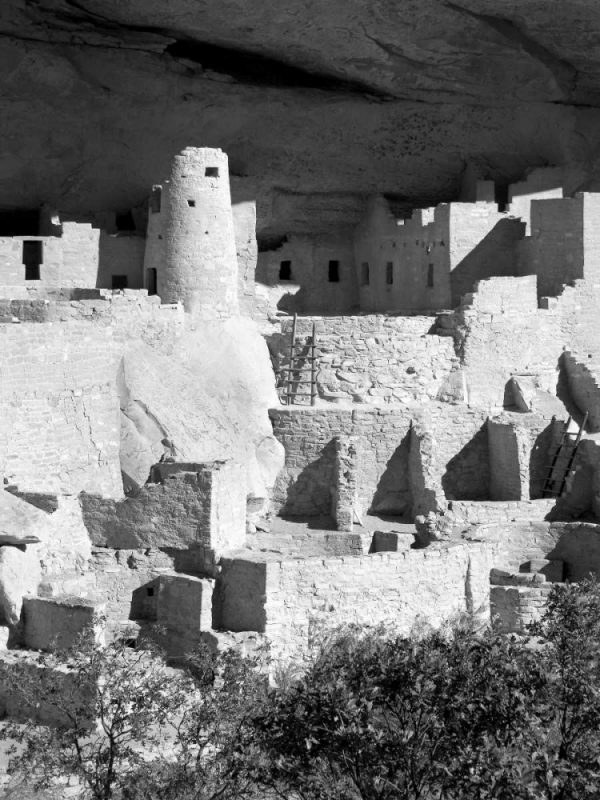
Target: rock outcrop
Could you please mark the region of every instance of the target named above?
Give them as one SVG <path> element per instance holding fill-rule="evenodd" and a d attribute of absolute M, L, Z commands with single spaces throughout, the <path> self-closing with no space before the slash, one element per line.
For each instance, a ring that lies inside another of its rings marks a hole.
<path fill-rule="evenodd" d="M 356 215 L 362 206 L 351 199 L 376 191 L 394 194 L 405 205 L 432 203 L 457 196 L 467 161 L 482 175 L 504 183 L 519 177 L 526 167 L 551 163 L 570 165 L 570 191 L 597 175 L 600 57 L 596 43 L 600 30 L 600 9 L 594 0 L 558 4 L 552 0 L 537 0 L 524 6 L 516 0 L 417 0 L 337 3 L 325 0 L 307 5 L 299 0 L 284 4 L 238 0 L 190 5 L 187 1 L 110 0 L 6 1 L 0 13 L 0 58 L 3 88 L 0 206 L 33 207 L 45 202 L 74 213 L 131 208 L 143 200 L 148 186 L 165 174 L 173 151 L 191 143 L 222 147 L 230 156 L 234 198 L 258 197 L 259 233 L 263 239 L 296 230 L 327 229 L 343 207 Z"/>

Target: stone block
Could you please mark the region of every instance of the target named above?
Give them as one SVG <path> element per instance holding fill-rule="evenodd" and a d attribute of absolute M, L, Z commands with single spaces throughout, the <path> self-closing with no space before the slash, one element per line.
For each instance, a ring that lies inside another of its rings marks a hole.
<path fill-rule="evenodd" d="M 79 637 L 87 630 L 92 630 L 97 641 L 102 642 L 104 638 L 103 626 L 99 618 L 105 610 L 105 604 L 98 604 L 75 597 L 48 598 L 34 597 L 25 597 L 23 601 L 23 612 L 22 616 L 24 645 L 29 649 L 51 651 L 68 649 L 76 644 Z"/>
<path fill-rule="evenodd" d="M 552 582 L 562 582 L 564 579 L 565 569 L 565 565 L 562 560 L 552 559 L 545 559 L 539 558 L 527 561 L 523 566 L 522 571 L 528 573 L 539 573 L 544 575 L 547 581 Z"/>

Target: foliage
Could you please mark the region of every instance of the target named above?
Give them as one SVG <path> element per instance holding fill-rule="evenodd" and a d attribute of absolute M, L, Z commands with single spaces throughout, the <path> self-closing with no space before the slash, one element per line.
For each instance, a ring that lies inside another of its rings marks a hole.
<path fill-rule="evenodd" d="M 69 652 L 41 653 L 34 671 L 6 671 L 2 676 L 32 709 L 45 709 L 59 724 L 47 727 L 33 723 L 7 725 L 0 735 L 25 747 L 15 748 L 9 771 L 20 778 L 29 789 L 46 787 L 71 777 L 80 780 L 83 796 L 99 800 L 118 798 L 125 800 L 208 800 L 222 796 L 242 798 L 250 789 L 248 772 L 242 768 L 252 748 L 250 722 L 267 690 L 266 679 L 259 669 L 262 655 L 245 659 L 231 651 L 218 656 L 204 645 L 190 655 L 185 670 L 168 668 L 160 651 L 148 641 L 134 650 L 121 641 L 99 647 L 91 631 Z M 56 669 L 72 677 L 57 689 Z"/>
<path fill-rule="evenodd" d="M 418 638 L 391 637 L 380 631 L 361 632 L 349 629 L 324 651 L 297 685 L 273 697 L 270 707 L 256 719 L 257 740 L 268 768 L 255 767 L 255 779 L 286 796 L 293 794 L 306 800 L 400 800 L 486 800 L 490 798 L 540 800 L 591 800 L 600 796 L 600 586 L 592 580 L 575 585 L 553 586 L 545 615 L 532 631 L 535 639 L 511 637 L 489 631 L 479 632 L 463 625 L 446 632 L 428 632 Z"/>
<path fill-rule="evenodd" d="M 253 742 L 254 731 L 253 719 L 267 701 L 268 683 L 264 670 L 265 654 L 259 651 L 255 656 L 245 658 L 230 650 L 216 655 L 206 646 L 201 646 L 188 658 L 187 669 L 194 679 L 198 690 L 197 701 L 189 706 L 177 726 L 177 759 L 159 758 L 141 770 L 134 780 L 130 781 L 124 794 L 125 800 L 215 800 L 220 797 L 241 799 L 255 796 L 254 769 L 249 769 L 247 765 L 259 763 L 261 756 Z"/>
<path fill-rule="evenodd" d="M 464 622 L 441 631 L 423 630 L 406 638 L 375 629 L 346 628 L 329 641 L 303 674 L 282 673 L 275 688 L 267 689 L 264 654 L 247 659 L 231 651 L 217 655 L 204 646 L 191 657 L 185 670 L 169 670 L 153 649 L 132 650 L 118 643 L 101 649 L 91 642 L 66 655 L 40 654 L 40 665 L 69 667 L 75 679 L 71 693 L 53 693 L 43 674 L 14 686 L 34 704 L 54 704 L 63 717 L 63 727 L 50 728 L 27 725 L 18 731 L 26 749 L 13 765 L 44 781 L 76 774 L 93 800 L 197 800 L 279 798 L 306 800 L 594 800 L 600 796 L 600 586 L 594 580 L 552 587 L 545 613 L 526 638 L 475 629 Z"/>
<path fill-rule="evenodd" d="M 46 719 L 57 724 L 39 725 L 32 722 L 6 725 L 1 735 L 22 746 L 14 748 L 9 772 L 26 777 L 28 785 L 43 788 L 69 776 L 80 780 L 84 795 L 99 800 L 110 800 L 140 770 L 149 754 L 160 752 L 174 735 L 174 721 L 186 711 L 194 687 L 190 680 L 169 670 L 164 661 L 149 643 L 135 650 L 122 642 L 115 642 L 104 648 L 96 643 L 93 630 L 88 630 L 75 646 L 66 652 L 40 653 L 34 668 L 14 670 L 3 666 L 1 680 L 35 712 L 42 710 Z"/>

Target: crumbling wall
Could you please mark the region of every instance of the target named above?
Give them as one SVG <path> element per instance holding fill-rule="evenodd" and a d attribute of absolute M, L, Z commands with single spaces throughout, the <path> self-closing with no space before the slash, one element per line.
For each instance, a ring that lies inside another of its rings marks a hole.
<path fill-rule="evenodd" d="M 489 454 L 484 412 L 462 406 L 432 404 L 414 416 L 411 432 L 410 455 L 410 481 L 413 499 L 413 510 L 415 515 L 444 509 L 450 500 L 477 500 L 489 498 Z"/>
<path fill-rule="evenodd" d="M 87 494 L 80 496 L 84 521 L 93 544 L 108 547 L 139 549 L 145 547 L 184 549 L 196 546 L 221 550 L 226 547 L 240 547 L 245 543 L 246 517 L 246 478 L 244 466 L 219 462 L 211 464 L 164 463 L 155 465 L 150 482 L 141 487 L 136 493 L 118 502 Z"/>
<path fill-rule="evenodd" d="M 357 513 L 363 513 L 372 508 L 383 513 L 410 514 L 411 502 L 408 469 L 408 438 L 412 415 L 409 409 L 332 409 L 289 407 L 270 409 L 270 415 L 275 436 L 283 444 L 285 451 L 285 464 L 277 479 L 274 489 L 273 506 L 282 513 L 297 516 L 330 515 L 332 501 L 332 493 L 336 480 L 335 437 L 354 436 L 360 452 L 361 468 L 357 477 Z"/>
<path fill-rule="evenodd" d="M 477 282 L 493 276 L 509 276 L 517 274 L 516 244 L 524 237 L 525 225 L 520 221 L 508 218 L 497 210 L 497 206 L 492 203 L 451 203 L 450 208 L 450 278 L 452 290 L 451 298 L 453 307 L 458 305 L 463 295 L 472 291 Z"/>
<path fill-rule="evenodd" d="M 555 393 L 558 376 L 558 363 L 562 348 L 558 328 L 558 317 L 542 309 L 538 311 L 535 276 L 519 277 L 498 277 L 479 282 L 474 293 L 466 296 L 460 308 L 440 321 L 444 327 L 438 330 L 453 334 L 456 348 L 461 358 L 468 404 L 486 408 L 502 408 L 505 401 L 506 386 L 514 373 L 537 376 L 541 388 Z"/>

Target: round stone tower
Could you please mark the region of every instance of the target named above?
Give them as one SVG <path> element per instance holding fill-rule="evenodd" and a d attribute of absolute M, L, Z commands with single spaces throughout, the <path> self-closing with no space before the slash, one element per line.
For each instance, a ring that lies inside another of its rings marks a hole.
<path fill-rule="evenodd" d="M 164 261 L 157 275 L 157 289 L 163 303 L 182 302 L 186 311 L 202 319 L 224 318 L 238 315 L 238 269 L 229 180 L 227 155 L 218 149 L 188 147 L 173 159 L 170 177 L 163 187 L 162 200 Z"/>

